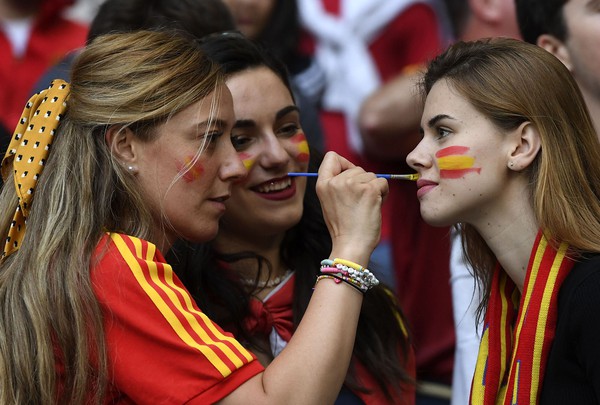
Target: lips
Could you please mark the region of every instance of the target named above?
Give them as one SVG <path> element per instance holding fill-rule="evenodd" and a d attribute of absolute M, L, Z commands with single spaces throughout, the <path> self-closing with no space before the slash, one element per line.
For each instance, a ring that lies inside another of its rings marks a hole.
<path fill-rule="evenodd" d="M 224 203 L 226 200 L 230 198 L 230 195 L 225 195 L 221 196 L 212 198 L 209 199 L 212 201 Z"/>
<path fill-rule="evenodd" d="M 259 184 L 250 188 L 253 191 L 260 197 L 270 200 L 282 200 L 290 198 L 294 196 L 296 192 L 296 185 L 294 179 L 287 176 L 278 178 L 274 178 Z"/>
<path fill-rule="evenodd" d="M 438 183 L 429 180 L 423 179 L 419 179 L 417 182 L 417 197 L 419 198 L 423 196 L 433 189 L 433 188 L 437 187 Z"/>
<path fill-rule="evenodd" d="M 229 199 L 230 195 L 229 194 L 207 199 L 208 200 L 210 205 L 211 205 L 218 211 L 220 215 L 224 214 L 225 210 L 226 210 L 225 201 Z"/>

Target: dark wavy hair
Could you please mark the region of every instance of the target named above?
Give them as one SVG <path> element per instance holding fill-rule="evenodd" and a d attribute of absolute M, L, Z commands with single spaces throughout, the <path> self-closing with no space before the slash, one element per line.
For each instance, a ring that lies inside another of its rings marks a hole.
<path fill-rule="evenodd" d="M 519 28 L 523 39 L 529 43 L 536 44 L 538 37 L 543 34 L 550 34 L 563 41 L 567 38 L 568 34 L 563 15 L 563 8 L 567 0 L 515 0 L 516 11 Z"/>
<path fill-rule="evenodd" d="M 174 29 L 184 31 L 198 38 L 217 32 L 234 29 L 235 25 L 233 18 L 226 5 L 220 0 L 179 0 L 175 1 L 169 0 L 106 0 L 100 7 L 90 26 L 87 42 L 89 43 L 98 36 L 108 33 L 127 32 L 148 29 Z"/>
<path fill-rule="evenodd" d="M 253 252 L 240 252 L 235 254 L 223 255 L 213 249 L 210 244 L 187 246 L 181 244 L 173 250 L 174 256 L 171 260 L 178 275 L 207 315 L 247 344 L 260 350 L 265 350 L 245 328 L 243 321 L 248 315 L 250 295 L 237 280 L 236 276 L 224 269 L 223 263 L 252 259 L 260 271 L 271 271 L 269 262 Z M 364 391 L 356 377 L 356 361 L 360 362 L 378 383 L 385 394 L 390 399 L 393 392 L 400 394 L 402 385 L 413 382 L 405 368 L 410 348 L 410 341 L 398 320 L 398 316 L 406 326 L 406 320 L 390 289 L 380 285 L 366 293 L 360 315 L 352 362 L 345 383 L 350 388 Z M 315 188 L 316 180 L 308 177 L 303 206 L 303 214 L 299 223 L 287 231 L 281 246 L 281 257 L 288 267 L 295 270 L 295 281 L 293 303 L 294 325 L 298 325 L 309 303 L 321 259 L 329 257 L 332 245 Z M 280 78 L 292 95 L 284 64 L 259 45 L 237 34 L 225 33 L 213 35 L 203 39 L 201 46 L 208 56 L 220 65 L 226 76 L 257 67 L 267 67 Z M 312 149 L 309 171 L 317 171 L 322 157 Z"/>

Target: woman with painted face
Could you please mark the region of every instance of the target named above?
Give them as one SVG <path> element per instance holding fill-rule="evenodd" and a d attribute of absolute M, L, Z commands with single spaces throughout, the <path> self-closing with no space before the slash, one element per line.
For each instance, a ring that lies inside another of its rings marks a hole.
<path fill-rule="evenodd" d="M 559 60 L 541 48 L 515 40 L 498 39 L 454 45 L 430 64 L 422 83 L 425 105 L 421 126 L 423 138 L 406 160 L 420 175 L 417 193 L 423 218 L 432 225 L 446 226 L 459 223 L 464 248 L 483 293 L 479 311 L 484 318 L 484 328 L 471 393 L 471 404 L 539 403 L 544 404 L 596 404 L 600 403 L 600 256 L 600 146 L 580 92 L 569 72 Z"/>
<path fill-rule="evenodd" d="M 248 171 L 247 177 L 235 183 L 216 238 L 208 245 L 183 248 L 178 256 L 182 263 L 175 270 L 206 312 L 227 330 L 231 332 L 266 365 L 276 361 L 301 323 L 311 296 L 321 257 L 331 249 L 331 240 L 315 192 L 315 183 L 303 177 L 288 177 L 287 172 L 315 171 L 318 156 L 310 152 L 300 121 L 300 112 L 294 101 L 284 67 L 272 55 L 249 40 L 235 34 L 227 33 L 204 39 L 202 46 L 208 56 L 220 64 L 226 75 L 226 83 L 232 94 L 236 119 L 232 132 L 233 142 Z M 389 289 L 378 285 L 365 295 L 350 369 L 336 404 L 414 404 L 414 359 L 402 313 Z"/>
<path fill-rule="evenodd" d="M 6 242 L 0 266 L 0 403 L 21 404 L 81 403 L 318 404 L 333 402 L 342 384 L 350 359 L 364 292 L 376 283 L 363 268 L 379 238 L 381 203 L 387 192 L 387 183 L 334 154 L 328 154 L 320 168 L 317 188 L 334 243 L 324 260 L 348 267 L 317 282 L 305 316 L 285 350 L 265 369 L 250 352 L 203 313 L 163 258 L 178 237 L 201 243 L 215 236 L 234 182 L 242 180 L 247 173 L 231 142 L 234 115 L 231 95 L 217 66 L 205 57 L 195 40 L 174 32 L 142 32 L 101 36 L 88 45 L 74 62 L 71 84 L 55 80 L 49 89 L 30 98 L 1 166 L 5 182 L 0 198 L 0 230 Z"/>

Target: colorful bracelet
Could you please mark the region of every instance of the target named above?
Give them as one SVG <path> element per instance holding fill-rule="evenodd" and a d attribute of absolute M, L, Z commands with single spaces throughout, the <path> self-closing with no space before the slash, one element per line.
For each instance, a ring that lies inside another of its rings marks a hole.
<path fill-rule="evenodd" d="M 348 284 L 364 293 L 373 287 L 379 284 L 379 281 L 371 271 L 353 262 L 347 260 L 335 258 L 334 260 L 326 259 L 321 262 L 321 276 L 327 276 L 327 278 L 334 278 L 339 281 L 340 280 Z"/>
<path fill-rule="evenodd" d="M 357 290 L 362 293 L 366 292 L 361 289 L 361 288 L 345 279 L 329 274 L 322 274 L 317 277 L 315 284 L 316 285 L 320 280 L 325 279 L 333 279 L 337 285 L 338 283 L 344 282 Z"/>

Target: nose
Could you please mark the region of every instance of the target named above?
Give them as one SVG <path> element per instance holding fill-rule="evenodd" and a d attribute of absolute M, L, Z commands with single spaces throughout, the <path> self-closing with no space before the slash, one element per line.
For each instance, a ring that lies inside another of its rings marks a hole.
<path fill-rule="evenodd" d="M 421 169 L 426 168 L 431 166 L 431 159 L 426 152 L 424 142 L 423 140 L 407 155 L 406 160 L 407 164 L 413 169 L 418 172 L 420 168 Z"/>
<path fill-rule="evenodd" d="M 260 155 L 258 159 L 259 164 L 265 168 L 273 168 L 280 167 L 288 163 L 290 156 L 288 152 L 278 137 L 272 132 L 261 138 L 262 146 Z"/>
<path fill-rule="evenodd" d="M 238 181 L 246 177 L 247 171 L 238 153 L 231 142 L 226 142 L 223 152 L 221 155 L 222 163 L 219 172 L 219 177 L 224 181 Z"/>

